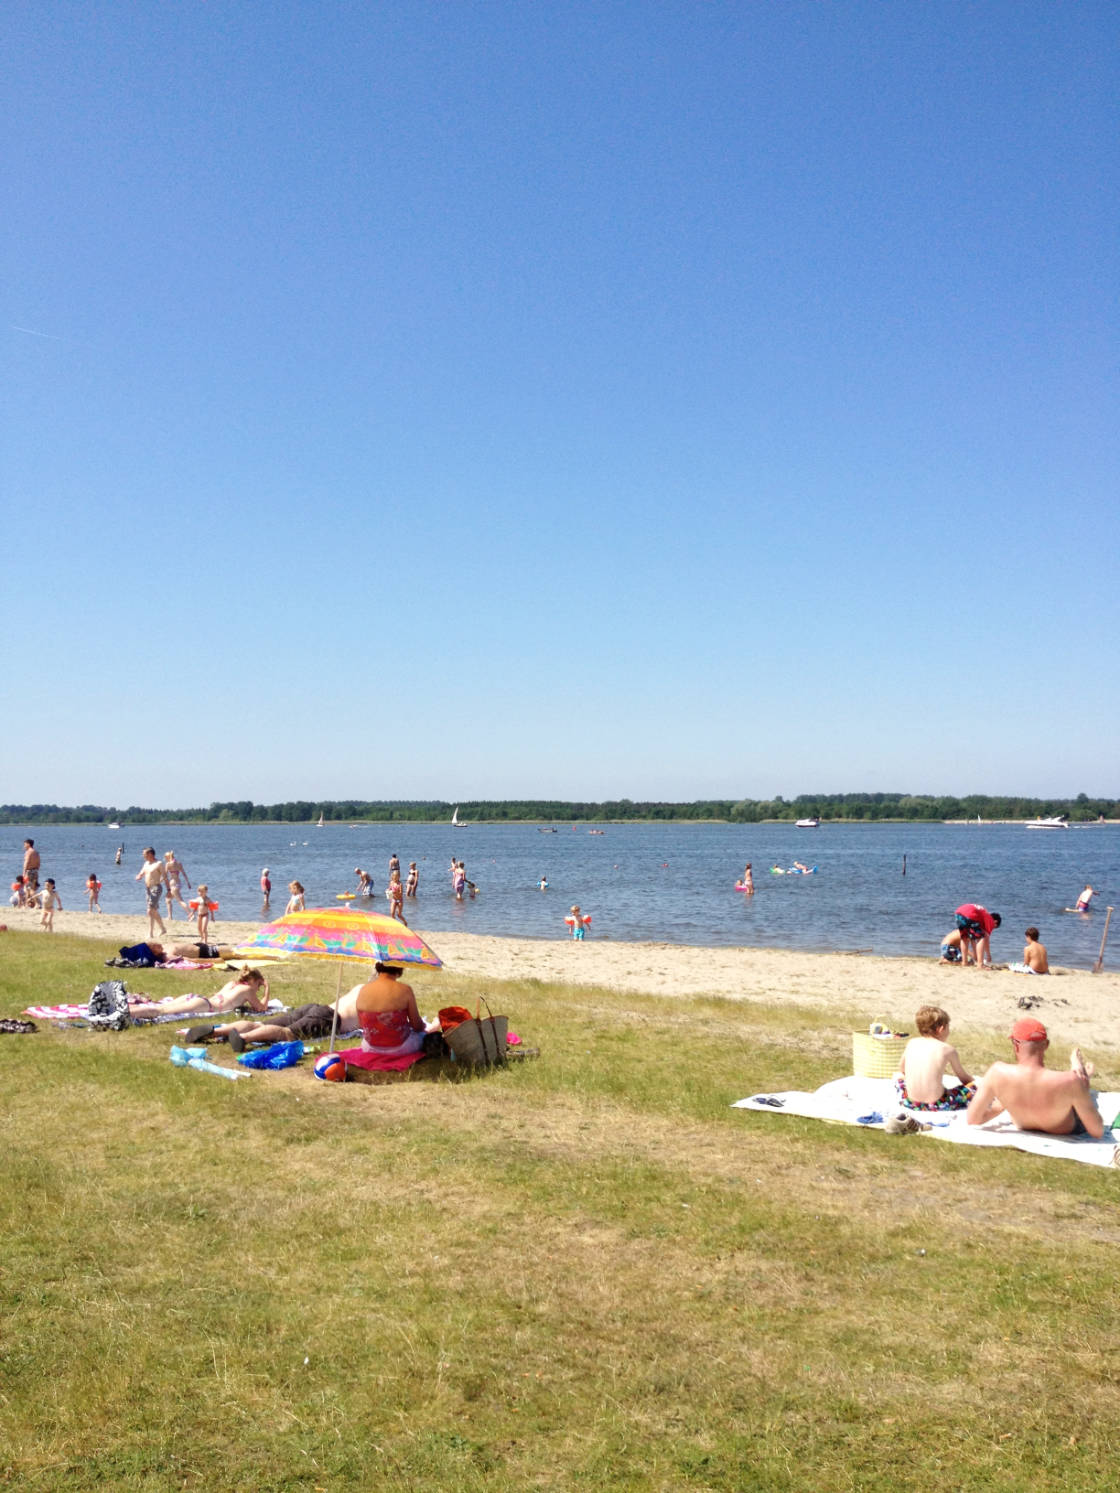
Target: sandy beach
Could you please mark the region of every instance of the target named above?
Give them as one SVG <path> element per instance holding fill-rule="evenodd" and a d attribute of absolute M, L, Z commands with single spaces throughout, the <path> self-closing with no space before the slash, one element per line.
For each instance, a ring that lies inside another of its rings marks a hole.
<path fill-rule="evenodd" d="M 952 968 L 931 960 L 745 948 L 708 948 L 655 943 L 521 939 L 419 930 L 452 972 L 485 980 L 535 980 L 593 986 L 623 993 L 645 993 L 663 997 L 707 995 L 738 1002 L 788 1003 L 843 1015 L 845 1020 L 885 1019 L 897 1029 L 912 1030 L 915 1009 L 926 1003 L 948 1008 L 958 1031 L 966 1026 L 1005 1031 L 1021 1012 L 1018 1002 L 1027 995 L 1038 1002 L 1033 1011 L 1046 1025 L 1057 1043 L 1079 1043 L 1088 1050 L 1120 1047 L 1120 973 L 1056 972 L 1047 978 Z M 147 917 L 64 911 L 55 915 L 55 931 L 109 941 L 117 946 L 142 941 L 147 935 Z M 232 945 L 251 937 L 259 924 L 221 921 L 213 927 L 211 937 Z M 39 913 L 9 910 L 4 919 L 12 930 L 37 929 Z M 190 939 L 194 926 L 181 920 L 168 925 L 169 942 Z"/>

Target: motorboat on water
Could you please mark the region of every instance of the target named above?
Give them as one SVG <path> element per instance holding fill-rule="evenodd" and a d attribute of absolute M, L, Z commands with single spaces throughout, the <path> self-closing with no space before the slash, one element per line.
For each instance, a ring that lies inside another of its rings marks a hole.
<path fill-rule="evenodd" d="M 809 817 L 800 819 L 795 822 L 795 827 L 802 828 L 815 828 L 819 827 L 821 822 L 819 817 Z"/>
<path fill-rule="evenodd" d="M 1042 817 L 1027 822 L 1025 828 L 1029 830 L 1068 830 L 1070 826 L 1066 815 Z"/>

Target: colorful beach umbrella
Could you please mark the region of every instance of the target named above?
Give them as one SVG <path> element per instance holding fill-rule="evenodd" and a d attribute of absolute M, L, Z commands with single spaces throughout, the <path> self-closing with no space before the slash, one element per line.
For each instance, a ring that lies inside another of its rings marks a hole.
<path fill-rule="evenodd" d="M 369 964 L 378 962 L 440 968 L 443 962 L 419 935 L 398 920 L 385 915 L 346 908 L 316 908 L 285 915 L 261 927 L 250 940 L 237 946 L 235 952 L 240 957 L 282 952 L 300 957 Z"/>
<path fill-rule="evenodd" d="M 253 938 L 235 948 L 237 956 L 251 958 L 262 954 L 283 952 L 297 957 L 336 961 L 339 967 L 329 1051 L 334 1051 L 342 970 L 345 964 L 370 964 L 416 965 L 436 969 L 442 967 L 442 961 L 419 935 L 398 920 L 385 915 L 346 908 L 313 908 L 303 912 L 287 914 L 259 928 Z"/>

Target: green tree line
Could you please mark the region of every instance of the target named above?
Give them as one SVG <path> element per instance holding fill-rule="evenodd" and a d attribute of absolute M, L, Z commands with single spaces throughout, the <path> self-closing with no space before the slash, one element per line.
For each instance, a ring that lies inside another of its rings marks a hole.
<path fill-rule="evenodd" d="M 442 801 L 293 801 L 265 805 L 246 800 L 211 803 L 207 808 L 159 809 L 92 805 L 60 806 L 52 804 L 0 805 L 0 824 L 121 824 L 196 823 L 210 824 L 285 823 L 332 822 L 448 822 L 455 806 L 464 822 L 554 822 L 694 821 L 754 823 L 816 817 L 825 822 L 984 820 L 1021 820 L 1064 814 L 1077 823 L 1120 818 L 1120 800 L 1092 798 L 1082 793 L 1073 798 L 1047 799 L 977 795 L 962 797 L 884 793 L 844 794 L 804 794 L 787 801 L 781 796 L 767 800 L 703 800 L 690 803 L 622 800 L 601 802 L 539 801 L 477 801 L 454 804 Z"/>

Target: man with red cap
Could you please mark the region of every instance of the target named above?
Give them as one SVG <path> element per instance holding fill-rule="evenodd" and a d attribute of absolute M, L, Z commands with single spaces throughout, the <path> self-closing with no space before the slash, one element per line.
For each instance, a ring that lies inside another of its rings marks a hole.
<path fill-rule="evenodd" d="M 969 1125 L 980 1125 L 1006 1110 L 1018 1128 L 1056 1135 L 1089 1135 L 1098 1139 L 1103 1134 L 1104 1124 L 1090 1091 L 1090 1073 L 1078 1048 L 1073 1048 L 1070 1070 L 1064 1072 L 1045 1069 L 1045 1054 L 1050 1042 L 1045 1027 L 1036 1018 L 1026 1017 L 1016 1022 L 1009 1036 L 1016 1055 L 1016 1063 L 995 1062 L 981 1080 L 966 1113 Z"/>

